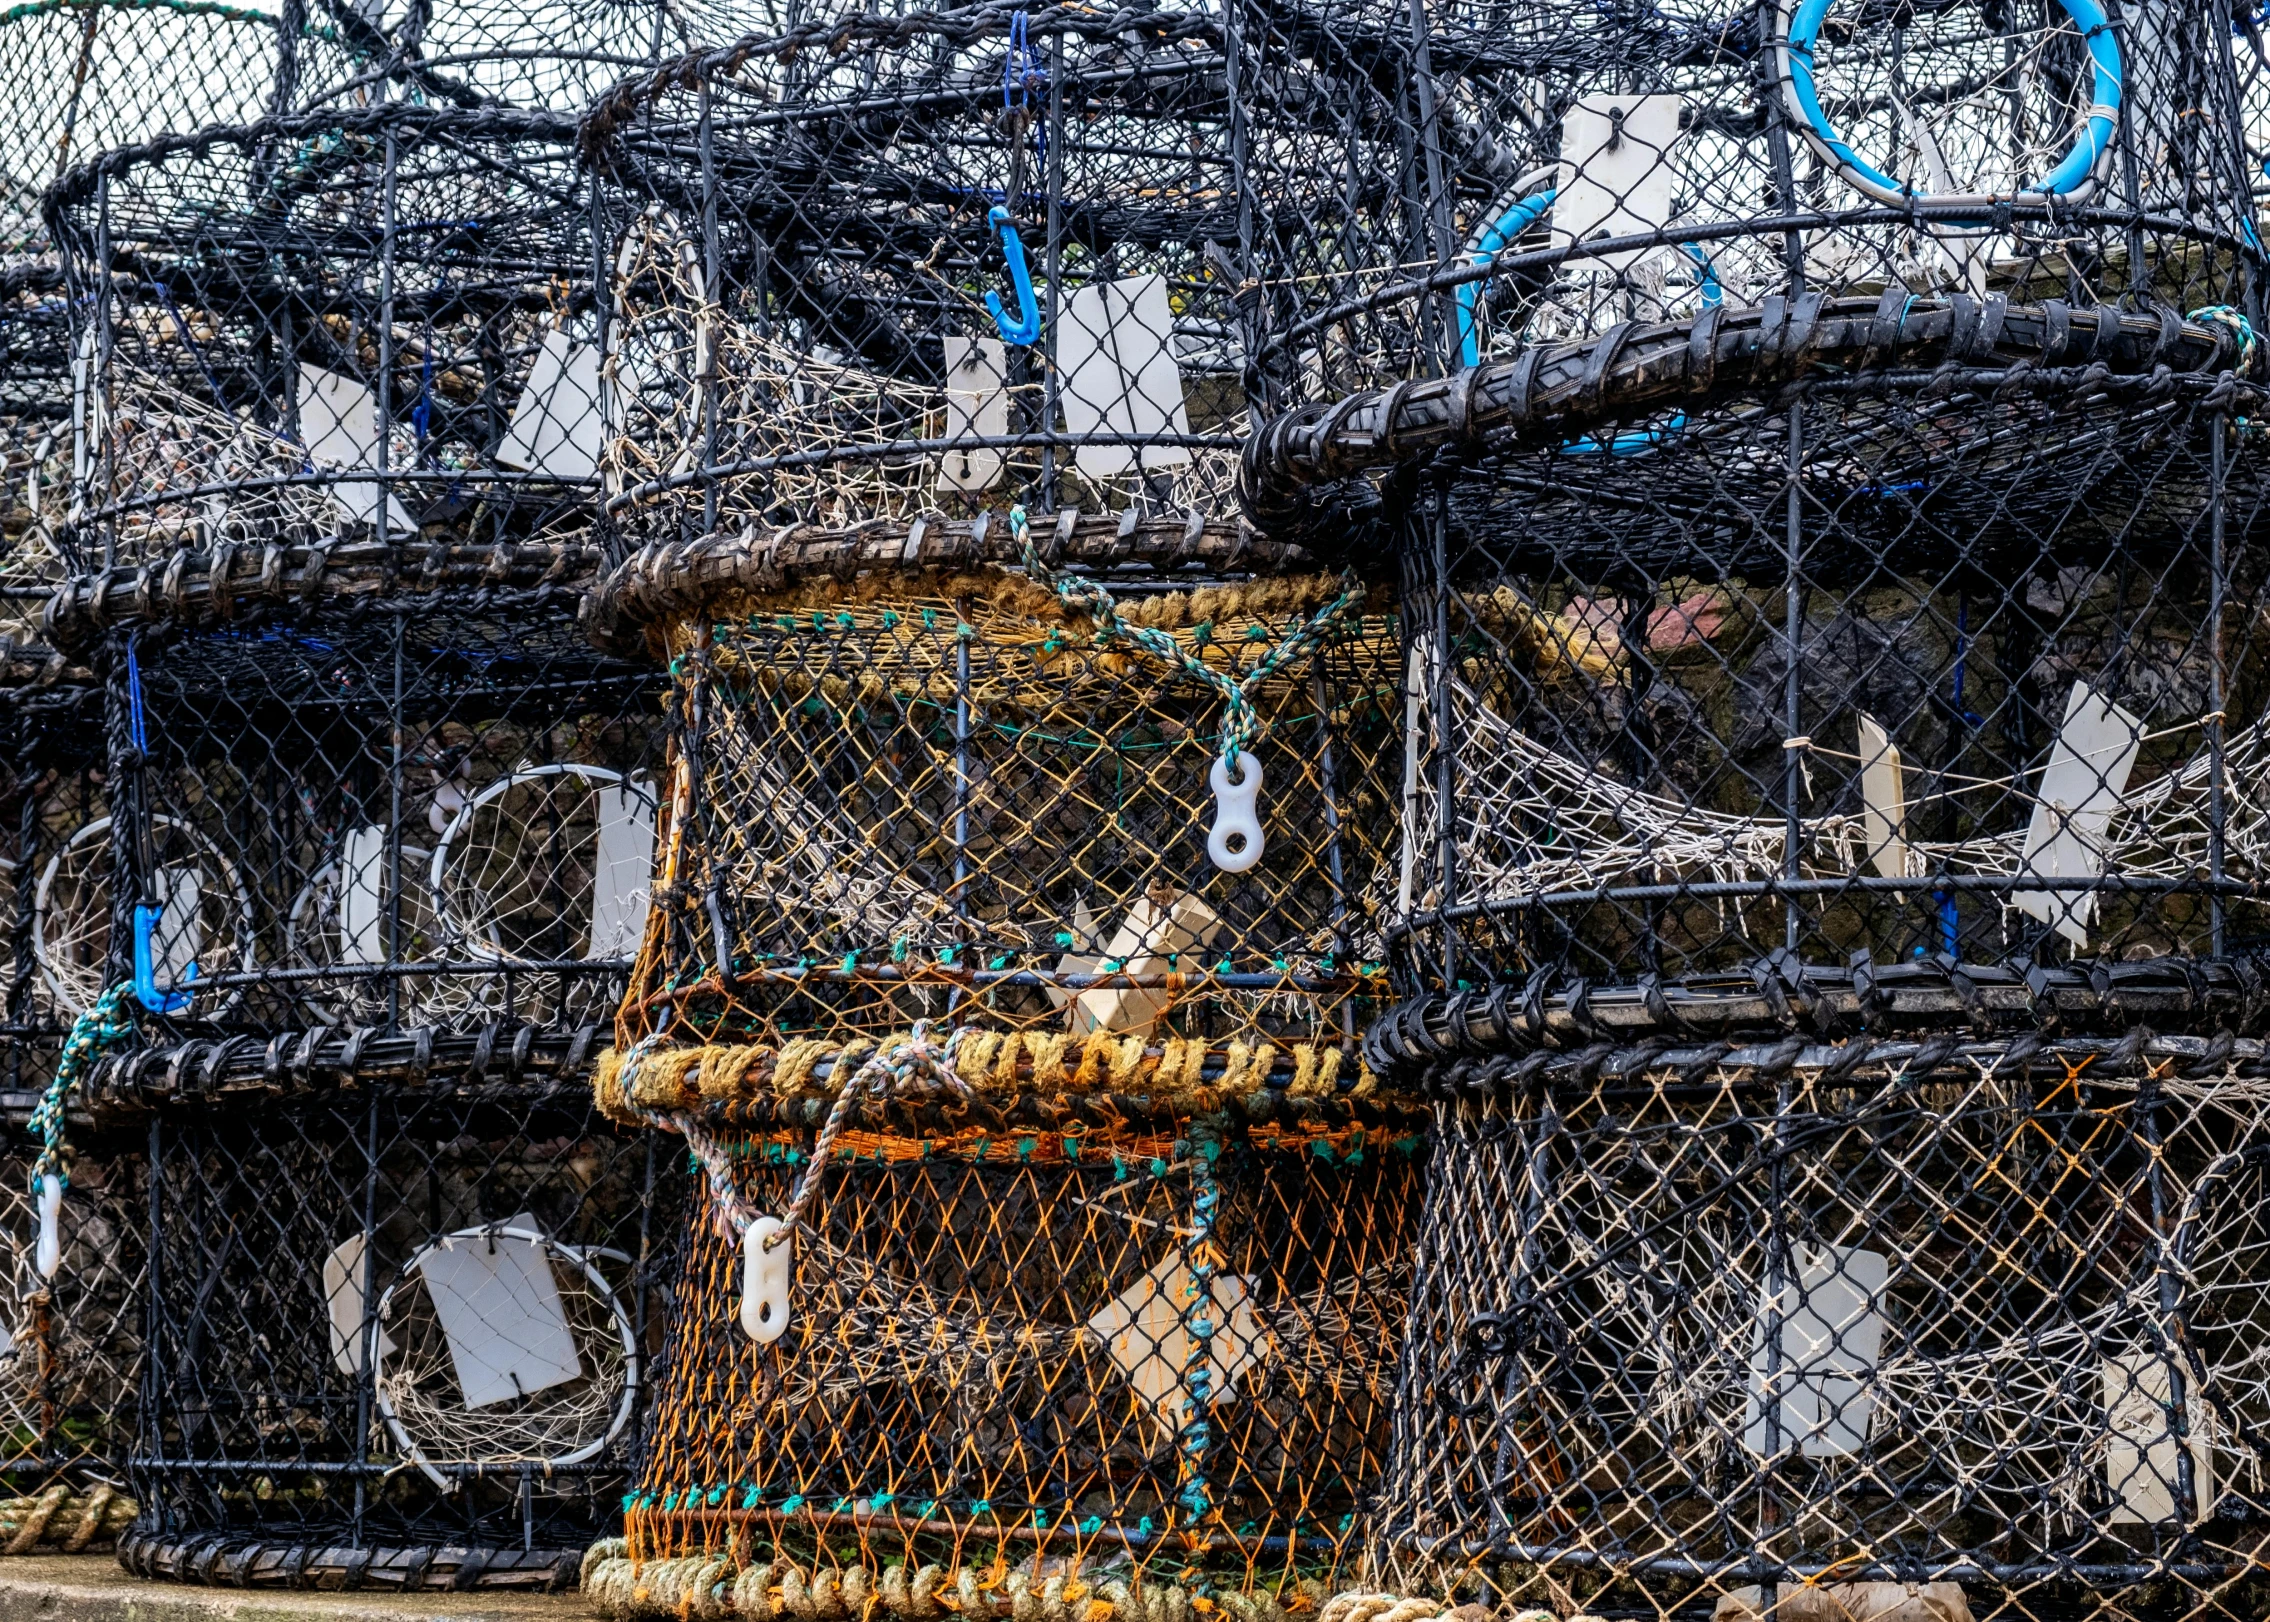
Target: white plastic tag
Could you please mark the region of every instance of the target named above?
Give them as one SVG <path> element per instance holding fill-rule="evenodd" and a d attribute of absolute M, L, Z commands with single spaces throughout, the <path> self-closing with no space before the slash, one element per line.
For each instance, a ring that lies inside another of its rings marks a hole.
<path fill-rule="evenodd" d="M 1254 867 L 1263 855 L 1264 839 L 1256 802 L 1263 783 L 1263 771 L 1257 756 L 1249 749 L 1239 754 L 1241 773 L 1235 783 L 1229 778 L 1226 759 L 1217 756 L 1209 772 L 1209 783 L 1216 798 L 1216 818 L 1207 843 L 1209 858 L 1217 869 L 1229 873 L 1242 873 Z"/>
<path fill-rule="evenodd" d="M 353 1376 L 361 1372 L 363 1362 L 365 1297 L 363 1289 L 365 1242 L 360 1233 L 344 1237 L 322 1261 L 321 1268 L 333 1363 L 343 1375 Z M 382 1328 L 377 1335 L 379 1358 L 387 1358 L 398 1348 Z"/>
<path fill-rule="evenodd" d="M 299 400 L 300 433 L 309 462 L 315 466 L 358 470 L 376 468 L 380 440 L 375 397 L 370 389 L 354 379 L 303 363 L 300 369 Z M 376 482 L 342 481 L 329 486 L 332 499 L 346 517 L 355 522 L 376 523 L 382 489 Z M 400 500 L 388 494 L 385 505 L 390 529 L 408 531 L 416 528 Z"/>
<path fill-rule="evenodd" d="M 35 1253 L 35 1269 L 42 1280 L 51 1280 L 59 1269 L 61 1256 L 60 1215 L 63 1189 L 59 1176 L 47 1174 L 40 1177 L 37 1195 L 38 1213 L 38 1231 Z"/>
<path fill-rule="evenodd" d="M 525 1398 L 582 1376 L 582 1362 L 558 1289 L 551 1256 L 542 1245 L 507 1232 L 480 1232 L 447 1237 L 418 1257 L 417 1267 L 441 1324 L 467 1409 Z M 499 1226 L 524 1232 L 536 1232 L 533 1218 L 523 1212 Z"/>
<path fill-rule="evenodd" d="M 2138 755 L 2145 727 L 2141 720 L 2077 681 L 2040 783 L 2024 846 L 2021 875 L 2051 878 L 2097 878 L 2103 871 L 2110 828 Z M 2077 946 L 2085 948 L 2096 913 L 2096 894 L 2086 890 L 2047 891 L 2015 890 L 2010 904 L 2051 926 Z"/>
<path fill-rule="evenodd" d="M 186 984 L 204 948 L 201 875 L 195 866 L 161 866 L 153 876 L 156 894 L 162 909 L 153 939 L 153 963 L 157 985 L 170 988 Z"/>
<path fill-rule="evenodd" d="M 341 963 L 356 965 L 380 964 L 386 961 L 383 921 L 382 895 L 386 849 L 386 830 L 371 826 L 349 830 L 343 841 L 337 866 L 337 905 Z"/>
<path fill-rule="evenodd" d="M 945 395 L 946 439 L 950 442 L 981 438 L 1002 438 L 1009 434 L 1009 399 L 1006 388 L 1005 346 L 995 339 L 972 339 L 948 335 L 943 341 L 948 386 Z M 1000 482 L 1006 458 L 998 448 L 967 447 L 945 451 L 939 458 L 938 488 L 969 491 L 990 488 Z"/>
<path fill-rule="evenodd" d="M 593 901 L 588 952 L 593 960 L 635 956 L 640 946 L 649 907 L 655 840 L 654 804 L 651 795 L 629 783 L 600 788 L 594 871 Z"/>
<path fill-rule="evenodd" d="M 564 330 L 555 329 L 544 338 L 495 458 L 502 466 L 541 473 L 567 482 L 595 477 L 604 445 L 604 426 L 600 410 L 601 388 L 600 354 L 595 345 L 572 343 Z"/>
<path fill-rule="evenodd" d="M 743 1236 L 743 1284 L 739 1321 L 744 1332 L 755 1344 L 766 1345 L 778 1340 L 789 1328 L 794 1242 L 779 1217 L 757 1217 Z M 767 1248 L 767 1241 L 781 1235 L 780 1242 Z"/>
<path fill-rule="evenodd" d="M 1073 437 L 1125 436 L 1131 443 L 1081 445 L 1074 454 L 1077 468 L 1087 478 L 1107 478 L 1188 463 L 1191 453 L 1186 445 L 1147 443 L 1155 437 L 1190 435 L 1181 375 L 1170 347 L 1174 319 L 1165 277 L 1150 275 L 1082 286 L 1069 292 L 1058 329 L 1058 364 L 1063 377 L 1059 399 L 1067 430 Z"/>
<path fill-rule="evenodd" d="M 1659 230 L 1670 221 L 1678 172 L 1669 155 L 1681 134 L 1682 98 L 1677 95 L 1602 95 L 1582 97 L 1565 115 L 1552 216 L 1553 239 L 1557 246 L 1575 245 L 1602 236 L 1631 236 Z M 1621 269 L 1652 249 L 1635 249 L 1600 256 L 1590 262 Z"/>

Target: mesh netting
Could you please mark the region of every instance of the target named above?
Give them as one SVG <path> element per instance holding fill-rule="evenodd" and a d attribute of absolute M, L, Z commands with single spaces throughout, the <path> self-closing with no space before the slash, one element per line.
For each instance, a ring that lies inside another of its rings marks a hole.
<path fill-rule="evenodd" d="M 1707 1050 L 1615 1049 L 1461 1076 L 1438 1068 L 1437 1154 L 1376 1537 L 1391 1565 L 1501 1599 L 1614 1614 L 1829 1615 L 2149 1614 L 2252 1609 L 2262 1483 L 2263 1047 L 2185 1055 L 2139 1035 L 2133 1041 L 2049 1046 L 1950 1041 Z"/>
<path fill-rule="evenodd" d="M 1393 825 L 1384 791 L 1400 720 L 1391 626 L 1361 613 L 1336 622 L 1313 652 L 1259 681 L 1247 699 L 1261 729 L 1249 748 L 1269 773 L 1258 862 L 1225 872 L 1207 854 L 1216 798 L 1208 785 L 1227 720 L 1222 693 L 1074 614 L 1036 584 L 1005 571 L 886 575 L 853 590 L 815 581 L 669 625 L 675 763 L 659 866 L 662 888 L 625 1016 L 629 1034 L 714 1044 L 881 1037 L 927 1017 L 1045 1036 L 1222 1045 L 1263 1035 L 1283 1045 L 1350 1043 L 1380 982 L 1378 921 Z M 1337 598 L 1338 582 L 1312 576 L 1128 597 L 1127 622 L 1163 630 L 1209 670 L 1237 680 L 1296 624 Z"/>
<path fill-rule="evenodd" d="M 1338 251 L 1324 224 L 1344 213 L 1352 166 L 1393 137 L 1371 116 L 1342 131 L 1315 86 L 1329 71 L 1360 95 L 1351 64 L 1297 61 L 1255 16 L 1157 10 L 1138 14 L 995 5 L 826 19 L 759 34 L 619 90 L 585 120 L 613 205 L 617 435 L 610 452 L 616 518 L 642 542 L 798 520 L 825 525 L 975 514 L 1021 499 L 1041 510 L 1227 513 L 1233 455 L 1265 381 L 1253 367 L 1265 323 L 1262 276 L 1299 274 Z"/>
<path fill-rule="evenodd" d="M 703 1551 L 730 1561 L 741 1615 L 771 1615 L 772 1588 L 878 1595 L 893 1614 L 921 1615 L 908 1586 L 983 1612 L 1001 1594 L 1128 1603 L 1127 1587 L 1195 1591 L 1202 1581 L 1296 1597 L 1302 1582 L 1329 1579 L 1352 1549 L 1355 1514 L 1379 1464 L 1422 1160 L 1416 1118 L 1312 1098 L 1277 1112 L 1148 1122 L 1079 1095 L 1031 1093 L 1007 1107 L 946 1114 L 870 1106 L 840 1136 L 795 1243 L 796 1287 L 785 1337 L 753 1347 L 743 1329 L 741 1242 L 697 1218 L 660 1378 L 660 1412 L 628 1520 L 631 1557 L 653 1563 Z M 785 1207 L 815 1145 L 794 1103 L 758 1097 L 721 1140 L 738 1193 L 768 1210 Z"/>
<path fill-rule="evenodd" d="M 324 1081 L 248 1109 L 241 1098 L 174 1107 L 153 1120 L 151 1349 L 161 1376 L 151 1382 L 132 1471 L 144 1514 L 123 1552 L 136 1570 L 216 1580 L 478 1586 L 562 1583 L 621 1495 L 659 1291 L 649 1243 L 656 1151 L 595 1119 L 580 1070 L 545 1080 L 502 1064 L 408 1080 L 368 1079 L 351 1092 Z"/>

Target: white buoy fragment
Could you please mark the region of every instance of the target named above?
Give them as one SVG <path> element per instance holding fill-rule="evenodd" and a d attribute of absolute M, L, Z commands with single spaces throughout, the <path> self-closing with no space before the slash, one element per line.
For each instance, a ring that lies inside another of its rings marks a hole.
<path fill-rule="evenodd" d="M 763 1216 L 753 1221 L 743 1236 L 743 1285 L 740 1312 L 741 1327 L 751 1341 L 762 1346 L 778 1340 L 789 1327 L 794 1244 L 779 1217 Z M 778 1243 L 767 1246 L 778 1235 Z"/>
<path fill-rule="evenodd" d="M 1262 857 L 1264 840 L 1256 801 L 1263 784 L 1263 772 L 1257 756 L 1250 749 L 1239 753 L 1240 777 L 1234 782 L 1229 778 L 1227 758 L 1217 757 L 1210 770 L 1209 783 L 1216 798 L 1216 818 L 1207 843 L 1208 856 L 1216 868 L 1226 873 L 1242 873 L 1254 867 Z"/>

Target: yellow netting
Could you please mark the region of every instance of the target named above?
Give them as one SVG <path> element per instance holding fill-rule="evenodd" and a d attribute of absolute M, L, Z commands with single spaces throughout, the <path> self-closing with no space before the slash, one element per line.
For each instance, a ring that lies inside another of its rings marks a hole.
<path fill-rule="evenodd" d="M 1356 1543 L 1358 1498 L 1380 1469 L 1423 1165 L 1417 1117 L 1388 1108 L 1313 1101 L 1278 1118 L 1109 1119 L 1044 1129 L 1031 1110 L 957 1124 L 879 1102 L 836 1141 L 823 1186 L 795 1243 L 796 1292 L 787 1334 L 756 1346 L 741 1329 L 742 1246 L 697 1212 L 674 1311 L 646 1466 L 627 1514 L 628 1555 L 641 1566 L 708 1554 L 753 1588 L 743 1614 L 802 1609 L 821 1582 L 857 1617 L 861 1588 L 898 1614 L 924 1614 L 906 1593 L 890 1604 L 883 1585 L 922 1580 L 968 1614 L 1013 1591 L 1065 1602 L 1127 1600 L 1126 1585 L 1188 1592 L 1200 1581 L 1298 1602 L 1303 1583 L 1329 1584 Z M 786 1205 L 814 1142 L 809 1130 L 745 1132 L 730 1145 L 737 1192 L 768 1211 Z"/>
<path fill-rule="evenodd" d="M 1265 852 L 1248 872 L 1222 872 L 1206 855 L 1223 704 L 1213 689 L 1123 643 L 1102 646 L 1089 623 L 1019 576 L 988 570 L 736 600 L 657 633 L 671 661 L 673 766 L 664 789 L 656 900 L 618 1035 L 624 1045 L 659 1032 L 683 1047 L 878 1039 L 924 1019 L 1024 1033 L 1028 1066 L 1041 1036 L 1134 1038 L 1158 1060 L 1176 1043 L 1205 1042 L 1207 1077 L 1216 1077 L 1232 1042 L 1269 1042 L 1289 1073 L 1296 1047 L 1334 1044 L 1347 1055 L 1382 984 L 1380 921 L 1391 886 L 1402 709 L 1394 627 L 1386 617 L 1356 617 L 1256 688 Z M 1166 630 L 1212 670 L 1244 672 L 1304 613 L 1333 598 L 1338 581 L 1313 579 L 1129 597 L 1125 618 Z M 1358 1079 L 1352 1058 L 1337 1071 L 1343 1089 Z"/>

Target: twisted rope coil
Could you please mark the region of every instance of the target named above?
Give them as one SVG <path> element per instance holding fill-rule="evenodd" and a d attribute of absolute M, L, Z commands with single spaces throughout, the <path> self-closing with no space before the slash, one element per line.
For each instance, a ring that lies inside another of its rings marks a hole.
<path fill-rule="evenodd" d="M 931 1021 L 917 1021 L 908 1037 L 881 1044 L 842 1085 L 814 1140 L 809 1161 L 781 1218 L 782 1229 L 766 1242 L 770 1250 L 803 1225 L 826 1174 L 833 1146 L 861 1095 L 934 1097 L 944 1092 L 966 1102 L 972 1090 L 956 1069 L 961 1047 L 973 1027 L 956 1027 L 942 1044 L 931 1041 Z M 738 1241 L 763 1213 L 737 1193 L 729 1149 L 689 1110 L 653 1111 L 636 1104 L 638 1068 L 665 1040 L 659 1031 L 638 1042 L 624 1057 L 619 1078 L 624 1107 L 651 1125 L 680 1133 L 703 1168 L 710 1190 L 712 1215 L 724 1237 Z"/>

